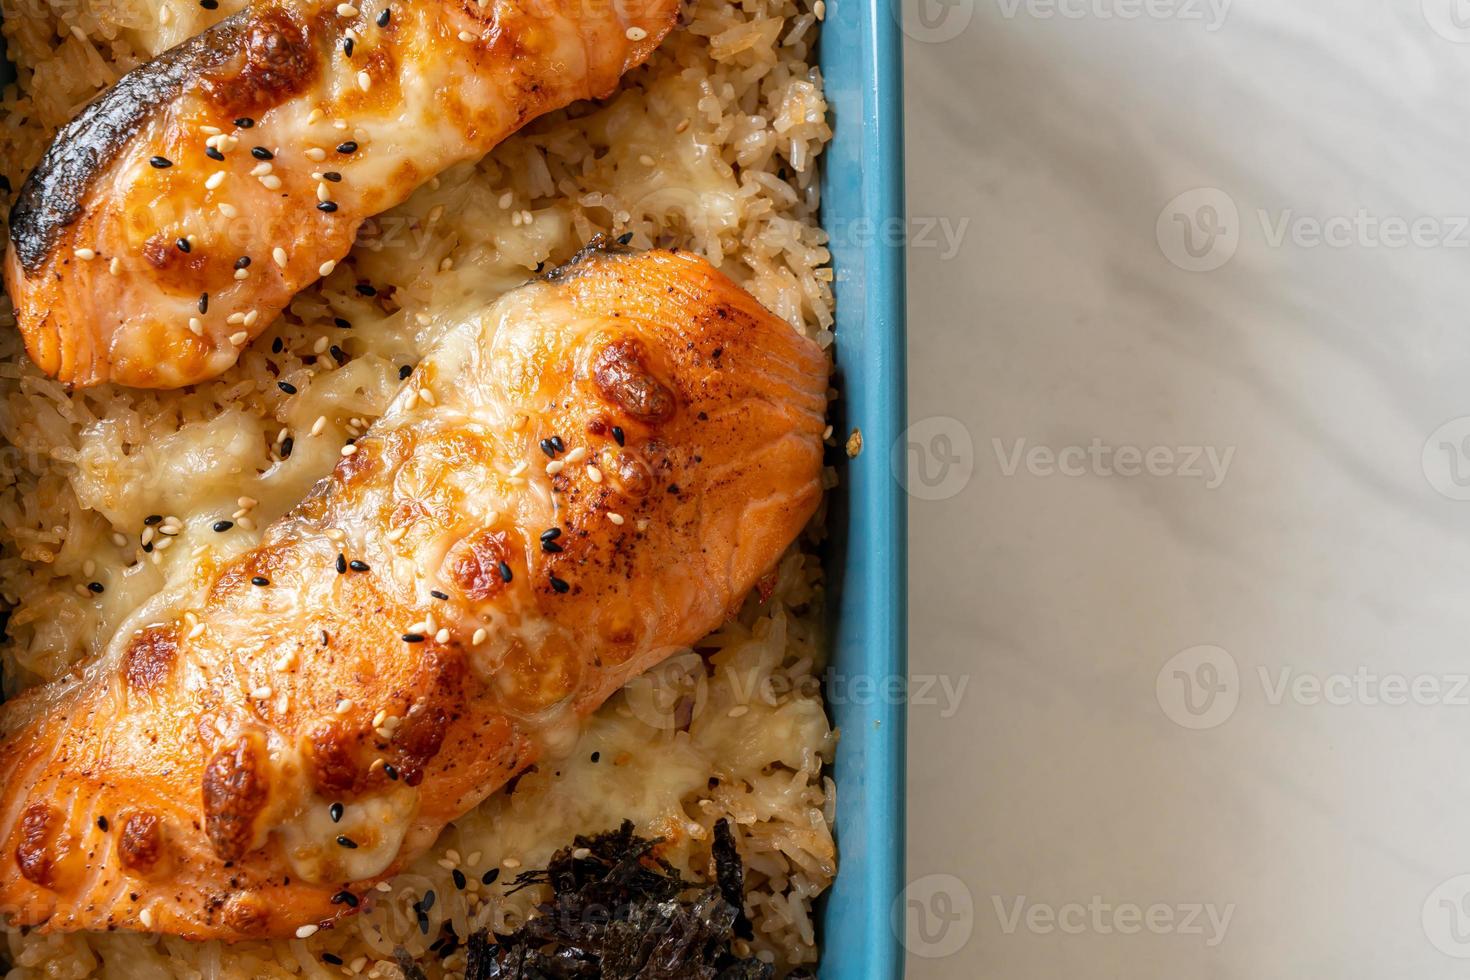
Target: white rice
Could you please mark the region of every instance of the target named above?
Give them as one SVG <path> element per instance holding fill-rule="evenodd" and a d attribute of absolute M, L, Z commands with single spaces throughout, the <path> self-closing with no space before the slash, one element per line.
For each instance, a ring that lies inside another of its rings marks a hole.
<path fill-rule="evenodd" d="M 0 469 L 0 595 L 13 610 L 0 662 L 7 692 L 55 677 L 96 650 L 121 619 L 158 590 L 184 588 L 197 548 L 236 554 L 331 468 L 344 437 L 374 421 L 398 386 L 398 365 L 415 363 L 437 333 L 436 311 L 487 301 L 525 280 L 541 262 L 559 263 L 598 232 L 633 233 L 633 245 L 676 244 L 705 254 L 776 312 L 824 344 L 831 343 L 831 270 L 817 211 L 816 162 L 830 134 L 813 51 L 818 28 L 810 0 L 695 0 L 677 34 L 607 102 L 552 114 L 475 164 L 454 169 L 366 228 L 352 259 L 302 295 L 227 375 L 186 392 L 149 392 L 105 387 L 71 394 L 33 370 L 20 348 L 7 301 L 0 299 Z M 667 838 L 664 856 L 694 877 L 708 876 L 710 827 L 729 816 L 748 867 L 748 908 L 758 933 L 752 948 L 783 971 L 817 960 L 810 905 L 835 874 L 831 784 L 822 773 L 835 745 L 816 682 L 825 661 L 820 622 L 819 521 L 784 561 L 773 593 L 700 645 L 701 656 L 676 658 L 603 707 L 567 760 L 542 766 L 461 819 L 362 916 L 305 940 L 223 946 L 136 935 L 3 933 L 14 965 L 7 977 L 397 976 L 393 946 L 421 954 L 448 918 L 461 938 L 483 925 L 513 925 L 541 895 L 534 888 L 506 899 L 502 884 L 520 868 L 537 867 L 576 833 L 596 833 L 633 818 L 640 834 Z M 229 0 L 213 13 L 185 0 L 0 0 L 20 83 L 0 94 L 0 170 L 16 188 L 56 127 L 124 71 L 242 6 Z M 165 550 L 142 551 L 145 516 L 175 515 L 184 529 Z M 406 908 L 429 887 L 438 895 L 426 937 Z M 423 961 L 433 977 L 463 970 L 463 953 Z M 242 494 L 258 501 L 229 535 L 209 526 L 238 512 Z M 502 883 L 482 888 L 479 873 L 502 866 Z M 462 893 L 452 883 L 456 862 L 472 884 Z M 375 298 L 353 290 L 362 279 L 379 287 Z M 285 434 L 295 441 L 289 460 L 279 458 Z M 345 967 L 322 964 L 323 951 L 341 956 Z M 85 590 L 91 580 L 107 585 L 101 597 Z"/>

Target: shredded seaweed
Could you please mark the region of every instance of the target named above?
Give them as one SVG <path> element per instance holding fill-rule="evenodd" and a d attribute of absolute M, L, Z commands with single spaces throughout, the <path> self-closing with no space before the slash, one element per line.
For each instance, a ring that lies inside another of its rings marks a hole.
<path fill-rule="evenodd" d="M 750 935 L 750 925 L 743 912 L 743 870 L 730 828 L 723 820 L 717 825 L 714 849 L 717 885 L 704 885 L 685 880 L 676 868 L 653 853 L 659 841 L 637 837 L 629 820 L 618 829 L 590 837 L 578 836 L 571 847 L 556 852 L 546 868 L 526 871 L 516 877 L 510 891 L 543 884 L 552 888 L 552 900 L 539 904 L 530 920 L 507 936 L 480 931 L 466 940 L 466 980 L 763 980 L 774 977 L 773 967 L 755 958 L 737 956 L 731 944 Z"/>

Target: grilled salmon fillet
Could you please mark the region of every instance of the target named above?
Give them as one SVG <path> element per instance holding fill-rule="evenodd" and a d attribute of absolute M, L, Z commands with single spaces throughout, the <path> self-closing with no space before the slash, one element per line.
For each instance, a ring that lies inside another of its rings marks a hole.
<path fill-rule="evenodd" d="M 624 72 L 645 60 L 678 19 L 678 0 L 360 0 L 361 6 L 329 0 L 263 0 L 128 74 L 61 130 L 20 191 L 11 215 L 5 277 L 28 352 L 43 371 L 77 388 L 109 382 L 148 388 L 179 387 L 213 377 L 236 363 L 241 347 L 264 330 L 297 291 L 331 270 L 348 252 L 364 219 L 404 201 L 417 186 L 453 164 L 479 157 L 532 118 L 577 100 L 608 96 Z"/>
<path fill-rule="evenodd" d="M 429 846 L 444 826 L 532 763 L 570 750 L 582 720 L 629 679 L 722 624 L 799 533 L 819 502 L 828 361 L 817 347 L 696 256 L 665 251 L 632 253 L 595 247 L 453 328 L 412 374 L 386 413 L 297 508 L 267 530 L 259 547 L 221 564 L 200 563 L 191 599 L 138 612 L 98 658 L 72 676 L 26 692 L 0 709 L 0 906 L 17 922 L 51 930 L 118 929 L 164 932 L 194 939 L 305 936 L 373 900 L 372 886 Z"/>

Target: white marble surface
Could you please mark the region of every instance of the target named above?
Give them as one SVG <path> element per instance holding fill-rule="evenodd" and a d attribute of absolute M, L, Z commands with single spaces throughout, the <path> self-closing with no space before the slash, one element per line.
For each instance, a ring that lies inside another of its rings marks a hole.
<path fill-rule="evenodd" d="M 918 441 L 956 457 L 944 480 L 935 463 L 912 506 L 912 673 L 944 680 L 910 708 L 910 920 L 929 929 L 911 936 L 910 976 L 925 978 L 1439 978 L 1470 974 L 1470 861 L 1470 502 L 1470 420 L 1435 431 L 1470 414 L 1470 42 L 1470 2 L 1439 0 L 1216 0 L 954 0 L 927 10 L 907 44 L 912 420 L 932 419 Z M 1070 476 L 1023 450 L 1090 446 L 1158 448 L 1153 474 L 1122 475 L 1112 459 L 1066 455 Z M 1208 203 L 1224 233 L 1189 272 L 1180 221 L 1209 222 Z M 1189 713 L 1183 683 L 1212 680 L 1216 699 L 1204 714 Z M 1133 935 L 1127 904 L 1161 907 Z M 1216 465 L 1186 466 L 1192 447 L 1214 449 Z"/>

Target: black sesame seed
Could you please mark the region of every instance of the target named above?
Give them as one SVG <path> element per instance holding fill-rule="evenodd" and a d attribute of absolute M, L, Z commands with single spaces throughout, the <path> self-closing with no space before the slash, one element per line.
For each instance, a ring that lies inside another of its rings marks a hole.
<path fill-rule="evenodd" d="M 543 552 L 552 554 L 561 553 L 564 549 L 553 540 L 543 538 L 541 542 L 541 548 Z"/>
<path fill-rule="evenodd" d="M 253 127 L 255 123 L 253 119 L 249 117 L 242 117 L 234 120 L 234 124 L 238 127 L 247 129 Z"/>
<path fill-rule="evenodd" d="M 620 236 L 617 239 L 619 245 L 626 245 L 630 243 L 633 236 L 633 232 L 627 232 Z"/>
<path fill-rule="evenodd" d="M 426 912 L 432 909 L 435 903 L 436 898 L 436 894 L 433 889 L 429 889 L 425 893 L 420 903 L 421 908 Z"/>
<path fill-rule="evenodd" d="M 391 8 L 386 7 L 377 15 L 376 22 L 377 26 L 382 27 L 388 26 L 391 16 Z"/>
<path fill-rule="evenodd" d="M 163 521 L 163 516 L 158 514 L 152 514 L 144 518 L 144 524 L 148 526 L 154 526 L 159 524 Z"/>
<path fill-rule="evenodd" d="M 350 58 L 352 57 L 354 45 L 353 39 L 349 37 L 344 40 L 343 45 L 343 52 L 345 57 Z"/>
<path fill-rule="evenodd" d="M 333 823 L 339 823 L 345 811 L 344 805 L 340 802 L 333 802 L 329 808 L 329 815 Z"/>
<path fill-rule="evenodd" d="M 553 590 L 560 594 L 564 594 L 569 591 L 570 585 L 566 582 L 551 574 L 549 581 Z"/>
<path fill-rule="evenodd" d="M 336 327 L 343 329 L 349 329 L 353 326 L 350 321 L 341 317 L 336 317 L 333 322 Z"/>
<path fill-rule="evenodd" d="M 485 885 L 490 885 L 496 882 L 500 873 L 500 868 L 492 868 L 483 873 L 480 880 Z"/>
<path fill-rule="evenodd" d="M 336 147 L 337 152 L 344 154 L 351 154 L 356 152 L 358 148 L 358 144 L 354 141 L 344 141 Z"/>
<path fill-rule="evenodd" d="M 208 157 L 217 161 L 224 161 L 225 159 L 224 154 L 215 147 L 211 146 L 206 148 L 205 152 Z"/>
<path fill-rule="evenodd" d="M 338 210 L 338 206 L 337 202 L 329 200 L 326 200 L 317 202 L 316 209 L 324 213 L 333 213 Z"/>
<path fill-rule="evenodd" d="M 611 433 L 614 440 L 620 447 L 625 445 L 625 434 L 621 427 L 613 426 L 611 429 Z"/>
<path fill-rule="evenodd" d="M 399 369 L 399 379 L 404 380 L 408 378 L 412 372 L 413 369 L 411 365 L 401 365 Z"/>
<path fill-rule="evenodd" d="M 146 553 L 152 553 L 154 549 L 154 545 L 150 542 L 142 546 L 142 550 Z"/>
<path fill-rule="evenodd" d="M 344 555 L 340 553 L 337 557 L 335 566 L 338 573 L 343 575 L 347 571 L 348 565 Z"/>
<path fill-rule="evenodd" d="M 565 444 L 559 435 L 554 435 L 549 438 L 551 443 L 558 453 L 565 451 Z"/>
<path fill-rule="evenodd" d="M 206 10 L 213 11 L 218 9 L 219 5 L 218 0 L 199 0 L 199 6 Z"/>
<path fill-rule="evenodd" d="M 534 272 L 538 274 L 542 272 L 546 265 L 545 260 L 537 263 L 535 267 Z"/>
<path fill-rule="evenodd" d="M 88 582 L 87 588 L 94 594 L 100 594 L 104 592 L 104 587 L 102 583 L 96 581 Z"/>
<path fill-rule="evenodd" d="M 398 770 L 392 764 L 384 763 L 384 772 L 390 781 L 397 781 L 399 777 Z"/>
<path fill-rule="evenodd" d="M 109 828 L 109 822 L 105 816 L 98 816 L 96 823 L 98 828 L 103 832 L 107 832 Z"/>
<path fill-rule="evenodd" d="M 327 171 L 322 174 L 323 179 L 332 182 L 339 182 L 342 180 L 342 176 L 339 172 L 333 171 Z"/>
<path fill-rule="evenodd" d="M 234 262 L 234 268 L 238 270 L 250 267 L 252 259 L 248 256 L 241 256 Z"/>
<path fill-rule="evenodd" d="M 377 291 L 375 287 L 367 283 L 358 283 L 354 285 L 356 290 L 360 295 L 367 297 L 372 297 L 377 295 Z"/>
<path fill-rule="evenodd" d="M 165 157 L 156 155 L 151 157 L 149 161 L 150 165 L 157 169 L 165 169 L 173 166 L 172 161 Z"/>
<path fill-rule="evenodd" d="M 296 394 L 298 390 L 293 384 L 285 381 L 278 381 L 278 388 L 287 394 Z"/>
<path fill-rule="evenodd" d="M 591 762 L 596 763 L 600 762 L 600 751 L 595 751 L 590 755 Z"/>
<path fill-rule="evenodd" d="M 200 314 L 205 314 L 208 312 L 209 302 L 209 294 L 205 292 L 200 295 L 197 305 L 197 308 Z"/>
<path fill-rule="evenodd" d="M 270 584 L 268 578 L 261 576 L 254 576 L 251 580 L 252 584 L 258 587 L 264 587 Z"/>
<path fill-rule="evenodd" d="M 294 448 L 294 437 L 287 436 L 282 442 L 280 449 L 280 455 L 283 460 L 290 457 Z"/>
<path fill-rule="evenodd" d="M 550 439 L 543 439 L 539 441 L 539 446 L 545 455 L 554 459 L 557 451 Z"/>
<path fill-rule="evenodd" d="M 329 352 L 333 358 L 339 365 L 344 364 L 350 359 L 349 355 L 339 346 L 334 344 L 329 348 Z"/>
<path fill-rule="evenodd" d="M 331 896 L 330 900 L 332 904 L 346 904 L 352 907 L 356 907 L 358 903 L 358 899 L 349 891 L 343 890 Z"/>
<path fill-rule="evenodd" d="M 462 890 L 467 886 L 467 881 L 466 877 L 462 871 L 456 868 L 451 871 L 452 878 L 457 889 Z"/>
<path fill-rule="evenodd" d="M 361 560 L 353 560 L 349 563 L 349 567 L 356 572 L 365 572 L 370 571 L 370 566 L 365 562 Z"/>
<path fill-rule="evenodd" d="M 441 600 L 448 600 L 449 596 L 447 594 L 437 590 L 430 590 L 431 597 Z"/>
<path fill-rule="evenodd" d="M 273 339 L 271 347 L 272 352 L 278 354 L 284 350 L 284 340 L 279 336 Z"/>
<path fill-rule="evenodd" d="M 338 845 L 348 849 L 356 849 L 359 845 L 350 838 L 344 835 L 337 835 L 336 842 Z"/>
<path fill-rule="evenodd" d="M 221 520 L 214 523 L 212 527 L 212 530 L 217 533 L 223 533 L 229 530 L 234 526 L 232 521 L 226 520 Z"/>
<path fill-rule="evenodd" d="M 427 936 L 429 928 L 429 922 L 427 914 L 421 910 L 418 914 L 417 919 L 417 924 L 422 934 Z"/>
<path fill-rule="evenodd" d="M 343 965 L 344 961 L 341 957 L 332 953 L 329 952 L 321 954 L 322 961 L 330 965 Z"/>
<path fill-rule="evenodd" d="M 562 533 L 561 528 L 554 527 L 542 532 L 539 539 L 543 541 L 550 541 L 560 537 Z"/>
<path fill-rule="evenodd" d="M 191 246 L 187 238 L 180 237 L 176 240 L 175 245 L 178 250 L 187 254 L 191 251 Z"/>
<path fill-rule="evenodd" d="M 256 146 L 251 148 L 251 153 L 254 158 L 264 161 L 272 160 L 275 156 L 270 150 L 262 146 Z"/>
<path fill-rule="evenodd" d="M 402 635 L 401 639 L 407 643 L 419 643 L 424 642 L 425 638 L 424 635 L 416 633 L 407 633 Z"/>
<path fill-rule="evenodd" d="M 503 582 L 508 583 L 512 580 L 512 570 L 508 563 L 502 561 L 498 563 L 498 568 Z"/>

